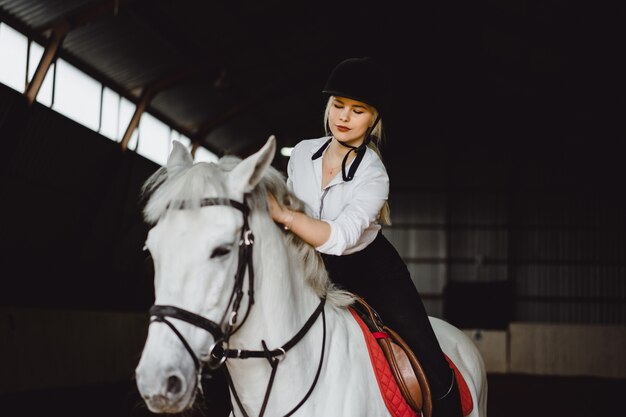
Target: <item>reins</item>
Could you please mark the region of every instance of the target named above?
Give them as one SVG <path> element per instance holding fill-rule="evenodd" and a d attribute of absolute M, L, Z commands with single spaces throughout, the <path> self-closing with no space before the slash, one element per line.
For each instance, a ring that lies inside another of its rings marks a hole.
<path fill-rule="evenodd" d="M 325 298 L 322 298 L 317 308 L 297 334 L 281 347 L 271 351 L 267 349 L 266 342 L 262 340 L 263 350 L 229 350 L 224 353 L 230 358 L 246 359 L 249 358 L 266 358 L 272 369 L 259 415 L 259 417 L 263 417 L 270 396 L 278 366 L 281 360 L 276 358 L 278 356 L 285 356 L 288 351 L 300 341 L 312 326 L 320 314 L 322 315 L 323 332 L 322 345 L 319 364 L 312 384 L 302 400 L 283 417 L 291 416 L 294 413 L 304 404 L 314 390 L 320 375 L 324 357 L 326 334 L 326 319 L 324 310 Z M 245 410 L 237 393 L 229 373 L 226 372 L 227 381 L 239 408 L 244 417 L 251 417 Z"/>
<path fill-rule="evenodd" d="M 200 207 L 213 206 L 229 206 L 241 211 L 244 219 L 240 238 L 237 270 L 235 274 L 233 288 L 228 305 L 233 307 L 226 309 L 219 324 L 192 312 L 170 305 L 153 305 L 149 310 L 151 321 L 164 323 L 175 333 L 193 360 L 196 371 L 196 389 L 203 393 L 201 381 L 202 370 L 205 364 L 212 369 L 219 368 L 229 359 L 266 358 L 272 369 L 259 416 L 263 417 L 269 398 L 279 363 L 278 355 L 283 357 L 307 334 L 321 313 L 323 326 L 323 339 L 319 365 L 313 382 L 305 396 L 285 417 L 290 416 L 302 406 L 311 394 L 318 380 L 323 363 L 326 335 L 325 298 L 321 299 L 319 305 L 302 327 L 289 341 L 279 348 L 269 350 L 264 340 L 261 341 L 264 350 L 229 349 L 229 339 L 245 322 L 254 303 L 254 275 L 252 251 L 255 237 L 249 227 L 248 219 L 250 210 L 246 203 L 224 198 L 206 198 L 201 200 Z M 204 358 L 199 358 L 179 331 L 167 318 L 178 319 L 205 330 L 213 336 L 215 341 Z M 243 287 L 247 269 L 248 273 L 248 305 L 243 320 L 237 325 L 239 311 L 244 294 Z M 230 389 L 244 417 L 249 417 L 236 391 L 227 367 L 223 367 Z M 188 208 L 184 201 L 174 208 L 181 209 Z"/>

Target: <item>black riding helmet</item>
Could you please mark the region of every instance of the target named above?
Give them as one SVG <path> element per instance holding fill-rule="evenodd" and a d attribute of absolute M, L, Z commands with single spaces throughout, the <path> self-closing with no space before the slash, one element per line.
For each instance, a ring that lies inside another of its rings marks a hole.
<path fill-rule="evenodd" d="M 374 123 L 366 133 L 364 142 L 358 148 L 339 141 L 343 146 L 350 147 L 357 155 L 348 173 L 344 170 L 350 151 L 346 155 L 342 163 L 342 175 L 344 181 L 351 181 L 365 153 L 367 146 L 372 139 L 371 132 L 379 121 L 384 108 L 385 94 L 386 89 L 384 73 L 382 67 L 369 57 L 349 58 L 339 63 L 332 71 L 322 91 L 325 95 L 343 97 L 363 102 L 377 109 L 378 115 Z M 331 138 L 313 155 L 312 159 L 319 158 L 332 139 Z"/>
<path fill-rule="evenodd" d="M 376 61 L 368 57 L 363 58 L 353 58 L 347 59 L 339 63 L 332 71 L 322 91 L 324 94 L 349 98 L 355 100 L 363 102 L 371 106 L 375 107 L 380 114 L 384 108 L 385 84 L 384 74 L 381 66 L 378 65 Z"/>

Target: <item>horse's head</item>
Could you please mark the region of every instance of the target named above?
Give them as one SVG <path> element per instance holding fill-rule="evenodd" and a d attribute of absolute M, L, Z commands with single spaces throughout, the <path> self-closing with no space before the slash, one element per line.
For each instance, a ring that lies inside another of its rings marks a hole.
<path fill-rule="evenodd" d="M 244 202 L 244 195 L 252 191 L 266 173 L 275 154 L 275 141 L 272 136 L 260 151 L 227 169 L 217 164 L 193 163 L 190 153 L 176 141 L 166 165 L 151 177 L 143 188 L 150 193 L 144 212 L 147 221 L 154 224 L 147 237 L 146 246 L 153 258 L 155 274 L 155 306 L 166 306 L 171 310 L 151 310 L 152 317 L 160 321 L 151 325 L 136 373 L 137 387 L 152 412 L 179 412 L 192 405 L 198 382 L 198 362 L 207 359 L 210 348 L 223 333 L 228 337 L 233 308 L 233 282 L 243 261 L 240 243 L 246 239 L 248 209 L 238 204 Z M 248 308 L 247 297 L 241 304 L 242 314 Z M 243 283 L 241 289 L 247 292 L 247 283 Z"/>

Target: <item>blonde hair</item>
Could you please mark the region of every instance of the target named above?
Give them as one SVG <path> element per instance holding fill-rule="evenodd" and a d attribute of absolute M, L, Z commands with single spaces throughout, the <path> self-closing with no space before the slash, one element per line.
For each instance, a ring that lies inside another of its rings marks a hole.
<path fill-rule="evenodd" d="M 382 117 L 370 133 L 373 136 L 373 140 L 369 142 L 368 147 L 372 149 L 380 158 L 382 160 L 382 155 L 379 148 L 383 140 L 383 128 Z M 386 200 L 379 214 L 379 222 L 383 225 L 391 225 L 390 207 L 388 200 Z M 324 127 L 326 135 L 330 136 L 332 135 L 328 121 L 330 110 L 335 96 L 330 96 L 325 108 L 324 115 Z M 374 121 L 378 116 L 378 110 L 372 106 L 368 105 L 368 107 L 372 110 Z"/>

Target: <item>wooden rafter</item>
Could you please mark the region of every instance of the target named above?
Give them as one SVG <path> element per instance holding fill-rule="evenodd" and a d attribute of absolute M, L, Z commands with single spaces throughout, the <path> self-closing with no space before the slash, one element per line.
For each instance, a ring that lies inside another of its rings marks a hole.
<path fill-rule="evenodd" d="M 31 82 L 27 84 L 26 88 L 24 93 L 29 104 L 33 103 L 42 85 L 46 75 L 50 67 L 56 58 L 58 50 L 67 34 L 71 29 L 71 25 L 62 22 L 52 30 L 52 32 L 40 61 Z"/>
<path fill-rule="evenodd" d="M 35 33 L 51 32 L 44 52 L 31 82 L 27 84 L 26 88 L 24 93 L 29 104 L 33 104 L 49 69 L 56 58 L 59 50 L 67 34 L 72 30 L 103 17 L 111 14 L 115 15 L 118 13 L 121 0 L 106 0 L 82 10 L 43 25 L 35 29 Z"/>
<path fill-rule="evenodd" d="M 146 108 L 152 99 L 154 95 L 150 90 L 146 90 L 142 95 L 136 105 L 135 111 L 127 127 L 124 135 L 120 143 L 121 148 L 125 151 L 128 147 L 128 143 L 129 143 L 133 133 L 138 126 L 141 118 Z"/>
<path fill-rule="evenodd" d="M 206 65 L 196 65 L 180 70 L 160 79 L 155 80 L 144 88 L 136 107 L 134 114 L 130 122 L 120 143 L 122 149 L 126 150 L 133 133 L 138 126 L 141 117 L 153 98 L 159 93 L 175 86 L 187 79 L 200 73 L 206 69 Z"/>

